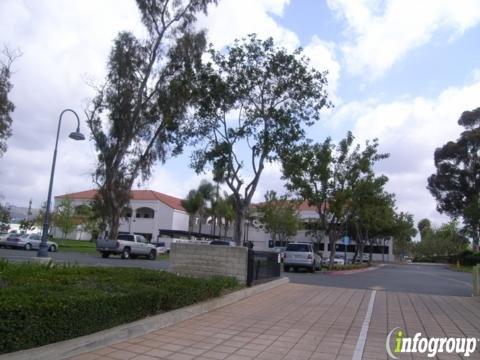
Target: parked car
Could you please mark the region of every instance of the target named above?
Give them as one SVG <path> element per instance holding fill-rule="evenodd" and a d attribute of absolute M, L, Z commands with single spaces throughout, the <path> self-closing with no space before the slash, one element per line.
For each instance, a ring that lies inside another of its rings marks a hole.
<path fill-rule="evenodd" d="M 335 265 L 345 265 L 345 257 L 342 255 L 335 255 L 333 261 Z"/>
<path fill-rule="evenodd" d="M 276 247 L 272 248 L 272 250 L 273 251 L 279 254 L 280 256 L 280 261 L 283 262 L 284 255 L 286 247 Z"/>
<path fill-rule="evenodd" d="M 156 248 L 157 254 L 158 255 L 160 255 L 168 253 L 169 251 L 166 246 L 165 242 L 158 242 L 154 244 Z"/>
<path fill-rule="evenodd" d="M 284 255 L 284 269 L 287 273 L 292 267 L 295 272 L 299 268 L 304 268 L 308 269 L 312 274 L 316 270 L 320 270 L 322 263 L 322 258 L 319 253 L 315 252 L 312 243 L 299 243 L 297 242 L 288 244 L 285 250 Z"/>
<path fill-rule="evenodd" d="M 231 246 L 235 246 L 235 242 L 228 240 L 213 240 L 208 244 L 211 245 L 218 245 Z"/>
<path fill-rule="evenodd" d="M 40 246 L 41 240 L 41 234 L 10 234 L 6 239 L 4 246 L 11 248 L 23 249 L 28 250 L 38 250 Z M 52 252 L 56 252 L 58 249 L 58 244 L 52 241 L 47 241 L 47 247 L 48 251 Z"/>
<path fill-rule="evenodd" d="M 108 258 L 111 254 L 116 255 L 121 255 L 122 259 L 136 258 L 138 256 L 144 256 L 150 260 L 155 260 L 157 253 L 156 247 L 152 244 L 148 243 L 147 239 L 141 235 L 131 234 L 119 234 L 116 239 L 97 239 L 96 245 L 97 249 L 103 258 Z"/>

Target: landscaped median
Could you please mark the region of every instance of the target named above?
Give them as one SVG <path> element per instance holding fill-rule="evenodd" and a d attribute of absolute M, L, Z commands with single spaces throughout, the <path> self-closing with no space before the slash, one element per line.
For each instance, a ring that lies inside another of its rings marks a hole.
<path fill-rule="evenodd" d="M 177 276 L 170 273 L 134 268 L 111 268 L 77 267 L 48 264 L 16 264 L 3 261 L 0 264 L 0 353 L 16 351 L 73 338 L 92 333 L 213 298 L 241 287 L 234 278 L 218 277 L 201 279 Z"/>

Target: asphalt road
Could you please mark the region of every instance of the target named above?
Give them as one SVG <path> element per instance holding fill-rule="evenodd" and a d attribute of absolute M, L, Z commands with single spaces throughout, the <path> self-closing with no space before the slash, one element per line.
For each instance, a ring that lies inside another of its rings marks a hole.
<path fill-rule="evenodd" d="M 443 265 L 428 265 L 408 264 L 402 265 L 392 264 L 388 264 L 375 270 L 346 275 L 336 275 L 325 273 L 318 273 L 313 274 L 300 272 L 296 273 L 284 273 L 293 283 L 361 289 L 375 289 L 381 291 L 387 291 L 460 296 L 471 296 L 472 292 L 472 275 L 468 273 L 454 271 Z"/>
<path fill-rule="evenodd" d="M 372 289 L 388 291 L 459 296 L 471 296 L 472 290 L 472 276 L 468 273 L 453 271 L 442 265 L 424 265 L 410 264 L 404 265 L 388 264 L 375 270 L 346 275 L 334 275 L 326 273 L 291 272 L 282 274 L 289 277 L 292 283 L 360 289 Z M 71 252 L 59 252 L 55 253 L 49 253 L 53 260 L 58 263 L 78 264 L 84 266 L 131 267 L 139 267 L 148 269 L 169 270 L 169 260 L 159 260 L 151 261 L 144 259 L 132 259 L 124 260 L 117 256 L 112 256 L 106 259 L 102 258 L 97 253 L 91 254 Z M 36 251 L 0 249 L 0 257 L 14 261 L 30 261 L 36 256 Z"/>
<path fill-rule="evenodd" d="M 168 270 L 169 265 L 168 260 L 157 260 L 153 261 L 142 258 L 136 259 L 121 259 L 120 256 L 114 256 L 104 259 L 97 253 L 58 252 L 54 253 L 48 253 L 55 263 L 62 263 L 75 264 L 85 266 L 127 267 L 139 267 L 149 269 L 158 269 Z M 0 257 L 12 261 L 29 261 L 36 257 L 36 251 L 15 250 L 7 249 L 0 249 Z"/>

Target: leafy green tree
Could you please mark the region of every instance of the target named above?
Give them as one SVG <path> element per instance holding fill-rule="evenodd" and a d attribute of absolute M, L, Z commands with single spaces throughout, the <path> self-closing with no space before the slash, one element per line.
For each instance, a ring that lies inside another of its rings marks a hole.
<path fill-rule="evenodd" d="M 422 239 L 426 238 L 431 232 L 432 230 L 432 226 L 430 220 L 426 218 L 419 220 L 417 227 L 420 234 L 421 238 Z"/>
<path fill-rule="evenodd" d="M 10 228 L 11 217 L 10 214 L 10 210 L 6 205 L 0 204 L 0 231 L 3 232 L 7 232 Z"/>
<path fill-rule="evenodd" d="M 281 246 L 285 246 L 290 238 L 296 235 L 301 226 L 297 208 L 299 204 L 298 201 L 288 200 L 287 196 L 278 197 L 275 191 L 268 191 L 265 195 L 265 203 L 258 205 L 259 219 L 264 226 L 265 232 L 269 233 L 274 244 L 278 241 L 280 242 Z"/>
<path fill-rule="evenodd" d="M 355 229 L 357 246 L 360 258 L 363 258 L 364 247 L 367 242 L 370 246 L 369 260 L 372 261 L 373 250 L 373 246 L 390 235 L 394 225 L 394 199 L 393 195 L 386 192 L 383 188 L 389 179 L 385 176 L 376 177 L 371 173 L 355 183 L 351 190 L 351 201 L 349 205 L 349 221 L 353 224 Z"/>
<path fill-rule="evenodd" d="M 204 66 L 198 80 L 199 93 L 196 116 L 198 126 L 194 130 L 199 136 L 198 147 L 192 158 L 192 165 L 199 174 L 209 168 L 213 170 L 215 179 L 226 183 L 232 194 L 234 200 L 235 218 L 233 238 L 238 245 L 242 242 L 245 218 L 266 162 L 276 161 L 279 155 L 305 136 L 304 125 L 311 125 L 319 118 L 321 109 L 328 105 L 325 88 L 326 82 L 325 74 L 310 69 L 308 60 L 301 56 L 301 50 L 290 53 L 286 50 L 275 46 L 271 38 L 264 41 L 257 39 L 255 35 L 250 35 L 248 39 L 238 40 L 224 52 L 217 51 L 210 49 L 211 62 Z M 252 176 L 245 175 L 246 169 L 251 171 Z"/>
<path fill-rule="evenodd" d="M 422 257 L 432 257 L 443 256 L 441 257 L 455 256 L 468 247 L 468 240 L 464 235 L 457 222 L 454 220 L 442 225 L 438 228 L 432 229 L 415 247 L 415 255 Z"/>
<path fill-rule="evenodd" d="M 344 232 L 342 226 L 347 219 L 353 218 L 352 196 L 358 183 L 367 176 L 373 176 L 373 164 L 389 155 L 378 153 L 378 141 L 367 142 L 363 151 L 359 145 L 353 146 L 354 138 L 351 132 L 335 146 L 331 143 L 331 139 L 327 138 L 323 143 L 307 143 L 299 145 L 289 151 L 282 154 L 283 177 L 286 181 L 286 188 L 293 192 L 306 201 L 317 210 L 318 222 L 315 226 L 315 231 L 323 231 L 329 240 L 330 250 L 330 266 L 333 266 L 336 242 Z"/>
<path fill-rule="evenodd" d="M 193 229 L 194 220 L 198 213 L 202 205 L 203 200 L 200 193 L 195 189 L 191 189 L 186 198 L 181 201 L 183 207 L 189 215 L 189 232 L 191 233 Z"/>
<path fill-rule="evenodd" d="M 98 193 L 102 203 L 102 208 L 106 210 L 111 239 L 117 237 L 122 208 L 126 207 L 130 199 L 130 191 L 135 180 L 139 177 L 143 180 L 147 179 L 155 162 L 162 161 L 181 152 L 186 133 L 180 129 L 185 122 L 190 104 L 194 72 L 199 68 L 206 43 L 203 31 L 196 32 L 193 25 L 198 12 L 205 12 L 208 5 L 216 0 L 196 0 L 180 1 L 158 0 L 137 0 L 142 22 L 146 29 L 147 37 L 139 40 L 130 32 L 121 32 L 115 40 L 108 63 L 107 78 L 105 84 L 101 86 L 87 113 L 87 122 L 98 153 L 98 164 L 93 177 L 99 188 Z"/>
<path fill-rule="evenodd" d="M 217 198 L 215 204 L 215 213 L 219 221 L 219 235 L 221 235 L 221 228 L 223 225 L 224 231 L 224 235 L 226 238 L 228 230 L 233 222 L 235 218 L 234 204 L 233 197 L 229 196 L 225 191 L 224 195 Z"/>
<path fill-rule="evenodd" d="M 11 82 L 11 66 L 15 59 L 21 55 L 19 51 L 12 52 L 5 47 L 1 55 L 3 55 L 0 59 L 0 158 L 7 150 L 7 140 L 11 135 L 11 127 L 12 121 L 11 114 L 14 110 L 15 106 L 9 98 L 9 93 L 13 86 Z"/>
<path fill-rule="evenodd" d="M 477 152 L 480 148 L 480 107 L 470 111 L 464 111 L 457 123 L 466 129 L 456 141 L 450 141 L 435 151 L 434 157 L 436 172 L 428 178 L 428 188 L 437 201 L 437 210 L 442 213 L 447 213 L 452 219 L 462 219 L 465 231 L 473 240 L 473 248 L 478 251 L 480 231 L 480 159 Z"/>
<path fill-rule="evenodd" d="M 413 215 L 405 212 L 401 212 L 395 214 L 394 220 L 395 222 L 393 230 L 393 253 L 397 256 L 402 258 L 406 255 L 411 253 L 413 245 L 412 239 L 416 236 L 417 230 L 415 229 Z"/>
<path fill-rule="evenodd" d="M 52 218 L 54 226 L 61 230 L 62 234 L 62 240 L 66 239 L 67 235 L 74 230 L 76 226 L 75 221 L 75 210 L 73 206 L 72 200 L 68 198 L 62 198 L 59 202 L 53 214 Z"/>

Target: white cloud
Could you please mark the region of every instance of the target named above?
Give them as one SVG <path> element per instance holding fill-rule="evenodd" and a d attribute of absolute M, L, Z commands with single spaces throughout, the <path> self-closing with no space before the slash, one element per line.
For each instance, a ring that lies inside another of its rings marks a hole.
<path fill-rule="evenodd" d="M 478 107 L 478 95 L 480 91 L 480 80 L 461 87 L 452 87 L 445 90 L 434 99 L 419 97 L 386 103 L 378 103 L 371 99 L 363 102 L 348 103 L 335 110 L 331 121 L 344 123 L 348 120 L 352 121 L 353 133 L 361 144 L 368 139 L 379 138 L 381 151 L 391 153 L 390 158 L 381 162 L 378 166 L 378 170 L 391 178 L 387 189 L 397 194 L 399 209 L 414 213 L 418 220 L 424 217 L 429 217 L 438 222 L 444 221 L 445 217 L 440 216 L 435 210 L 435 201 L 426 188 L 428 176 L 435 172 L 433 161 L 433 155 L 436 148 L 458 137 L 462 129 L 457 123 L 458 119 L 463 111 Z"/>
<path fill-rule="evenodd" d="M 245 37 L 249 34 L 256 33 L 260 38 L 273 37 L 278 44 L 292 50 L 299 46 L 299 40 L 296 34 L 280 26 L 270 14 L 270 13 L 281 16 L 285 7 L 289 2 L 289 0 L 221 0 L 217 7 L 211 8 L 208 14 L 208 17 L 199 19 L 199 26 L 207 28 L 209 40 L 217 47 L 223 47 L 232 44 L 235 39 L 239 39 Z"/>
<path fill-rule="evenodd" d="M 477 25 L 480 21 L 480 2 L 476 0 L 462 0 L 461 2 L 453 0 L 424 0 L 420 1 L 412 0 L 359 0 L 355 1 L 343 0 L 328 0 L 328 5 L 341 18 L 347 22 L 348 27 L 345 33 L 350 40 L 341 47 L 348 68 L 352 73 L 357 74 L 366 72 L 367 77 L 381 75 L 390 68 L 410 51 L 429 42 L 435 34 L 443 30 L 451 31 L 452 38 L 461 34 L 469 28 Z"/>
<path fill-rule="evenodd" d="M 335 45 L 334 43 L 321 40 L 318 36 L 314 36 L 309 44 L 304 48 L 304 53 L 310 60 L 310 64 L 319 71 L 328 71 L 327 80 L 328 78 L 328 89 L 330 100 L 338 105 L 339 101 L 337 94 L 338 83 L 340 76 L 340 65 L 337 60 L 335 54 Z"/>

